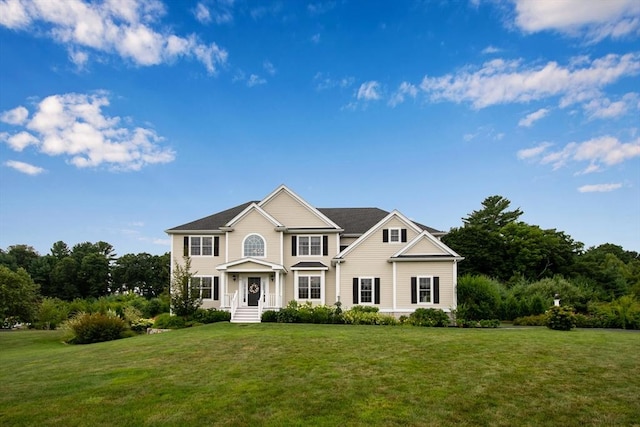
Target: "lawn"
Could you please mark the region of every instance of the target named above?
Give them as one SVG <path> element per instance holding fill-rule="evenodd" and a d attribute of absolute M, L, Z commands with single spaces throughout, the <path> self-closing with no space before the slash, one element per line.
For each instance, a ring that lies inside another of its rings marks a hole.
<path fill-rule="evenodd" d="M 476 330 L 470 329 L 332 325 L 268 324 L 243 325 L 222 323 L 84 346 L 62 344 L 60 331 L 24 331 L 0 333 L 0 426 L 193 425 L 266 426 L 451 425 L 486 426 L 545 425 L 585 426 L 600 425 L 640 425 L 640 332 L 601 330 L 580 330 L 562 332 L 539 328 Z"/>

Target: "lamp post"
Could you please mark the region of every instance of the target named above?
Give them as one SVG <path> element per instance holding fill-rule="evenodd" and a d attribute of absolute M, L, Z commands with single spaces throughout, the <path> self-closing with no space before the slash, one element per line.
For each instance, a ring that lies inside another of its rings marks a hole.
<path fill-rule="evenodd" d="M 556 293 L 554 296 L 554 306 L 560 306 L 560 298 L 559 294 Z"/>

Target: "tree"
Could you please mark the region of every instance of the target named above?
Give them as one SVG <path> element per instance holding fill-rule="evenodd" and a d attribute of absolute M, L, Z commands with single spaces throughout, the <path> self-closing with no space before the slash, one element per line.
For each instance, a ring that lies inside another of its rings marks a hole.
<path fill-rule="evenodd" d="M 489 231 L 497 231 L 508 224 L 516 221 L 524 213 L 518 208 L 512 211 L 507 211 L 511 202 L 507 199 L 498 195 L 486 197 L 482 203 L 483 208 L 473 212 L 466 217 L 462 219 L 464 226 L 477 226 Z"/>
<path fill-rule="evenodd" d="M 140 253 L 138 254 L 126 254 L 117 259 L 112 270 L 113 284 L 114 288 L 122 292 L 131 291 L 142 295 L 148 298 L 157 297 L 167 290 L 167 286 L 170 280 L 170 261 L 168 252 L 161 256 L 154 256 L 147 253 Z"/>
<path fill-rule="evenodd" d="M 4 320 L 11 318 L 16 321 L 29 322 L 33 320 L 37 307 L 38 297 L 38 288 L 25 269 L 21 268 L 14 272 L 5 266 L 0 266 L 0 319 Z"/>
<path fill-rule="evenodd" d="M 171 309 L 173 313 L 179 316 L 187 317 L 193 314 L 201 306 L 202 302 L 200 295 L 199 289 L 192 280 L 193 276 L 191 272 L 191 261 L 189 257 L 184 257 L 184 264 L 175 263 L 172 277 L 171 288 Z"/>
<path fill-rule="evenodd" d="M 33 247 L 23 244 L 18 245 L 13 245 L 8 247 L 7 254 L 15 259 L 17 267 L 23 268 L 27 271 L 29 271 L 32 262 L 40 257 L 38 253 Z"/>

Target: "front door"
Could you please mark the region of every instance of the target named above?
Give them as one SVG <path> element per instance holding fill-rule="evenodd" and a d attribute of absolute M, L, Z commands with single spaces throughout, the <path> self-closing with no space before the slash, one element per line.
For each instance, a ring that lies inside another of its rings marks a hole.
<path fill-rule="evenodd" d="M 248 306 L 258 306 L 259 300 L 261 296 L 261 277 L 248 277 Z"/>

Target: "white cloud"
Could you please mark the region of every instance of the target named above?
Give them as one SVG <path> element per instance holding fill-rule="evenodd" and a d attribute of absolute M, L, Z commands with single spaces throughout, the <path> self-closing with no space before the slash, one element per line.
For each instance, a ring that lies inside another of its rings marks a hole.
<path fill-rule="evenodd" d="M 275 75 L 277 71 L 273 64 L 270 61 L 266 60 L 263 63 L 263 67 L 266 72 L 271 75 Z"/>
<path fill-rule="evenodd" d="M 106 94 L 102 93 L 91 95 L 70 93 L 50 96 L 41 101 L 37 106 L 31 119 L 24 123 L 25 130 L 19 131 L 11 135 L 4 133 L 1 137 L 13 150 L 20 151 L 29 146 L 36 146 L 40 152 L 52 156 L 60 155 L 67 157 L 69 162 L 79 168 L 96 167 L 104 164 L 119 170 L 138 170 L 149 164 L 166 163 L 173 161 L 176 155 L 171 149 L 160 146 L 162 139 L 153 130 L 139 127 L 124 127 L 119 117 L 108 117 L 103 114 L 102 109 L 110 104 Z"/>
<path fill-rule="evenodd" d="M 491 45 L 489 46 L 488 46 L 484 49 L 483 49 L 481 53 L 486 54 L 493 54 L 501 52 L 503 50 Z"/>
<path fill-rule="evenodd" d="M 324 14 L 334 9 L 336 5 L 335 1 L 331 1 L 327 2 L 323 2 L 311 3 L 307 5 L 307 9 L 310 15 L 319 15 Z"/>
<path fill-rule="evenodd" d="M 354 78 L 349 76 L 336 79 L 332 78 L 331 76 L 324 73 L 319 72 L 314 75 L 313 80 L 315 84 L 315 88 L 319 91 L 328 89 L 337 88 L 344 89 L 349 87 L 353 85 L 355 81 Z"/>
<path fill-rule="evenodd" d="M 481 109 L 492 105 L 511 103 L 524 103 L 556 96 L 562 96 L 561 106 L 567 106 L 572 102 L 583 101 L 599 94 L 598 90 L 623 78 L 640 74 L 640 53 L 630 53 L 623 55 L 610 54 L 587 63 L 583 61 L 571 63 L 564 67 L 555 62 L 549 62 L 542 66 L 523 66 L 521 61 L 506 61 L 498 58 L 485 63 L 478 69 L 466 68 L 455 74 L 450 74 L 440 77 L 425 76 L 420 87 L 432 101 L 471 102 L 474 108 Z"/>
<path fill-rule="evenodd" d="M 248 87 L 253 87 L 259 85 L 265 84 L 266 83 L 266 79 L 262 78 L 259 76 L 255 74 L 251 74 L 248 79 L 246 83 Z"/>
<path fill-rule="evenodd" d="M 381 98 L 380 89 L 380 84 L 376 81 L 369 81 L 362 84 L 359 88 L 357 92 L 356 98 L 359 100 L 369 101 L 374 100 L 378 100 Z"/>
<path fill-rule="evenodd" d="M 591 192 L 608 192 L 613 191 L 622 187 L 622 183 L 610 183 L 608 184 L 603 184 L 585 185 L 578 188 L 578 191 L 582 193 Z"/>
<path fill-rule="evenodd" d="M 203 24 L 207 24 L 211 22 L 212 18 L 211 19 L 211 14 L 209 10 L 204 4 L 200 2 L 196 6 L 194 13 L 195 16 L 198 21 Z"/>
<path fill-rule="evenodd" d="M 518 126 L 525 127 L 531 127 L 534 122 L 540 120 L 548 114 L 550 110 L 545 108 L 543 108 L 529 114 L 522 119 L 518 122 Z"/>
<path fill-rule="evenodd" d="M 37 33 L 46 35 L 55 41 L 65 46 L 70 53 L 70 58 L 76 65 L 83 67 L 88 61 L 89 50 L 101 53 L 113 54 L 130 61 L 139 66 L 149 66 L 172 62 L 181 57 L 194 58 L 203 63 L 209 73 L 214 73 L 219 65 L 224 64 L 227 59 L 227 52 L 213 43 L 207 45 L 199 42 L 193 34 L 186 37 L 177 36 L 163 29 L 155 29 L 156 23 L 165 13 L 163 4 L 157 0 L 87 2 L 80 0 L 51 1 L 47 0 L 0 0 L 0 25 L 13 29 L 28 30 L 35 29 Z"/>
<path fill-rule="evenodd" d="M 0 121 L 13 125 L 21 125 L 25 122 L 28 117 L 28 111 L 24 106 L 20 106 L 10 110 L 9 110 L 0 114 Z"/>
<path fill-rule="evenodd" d="M 619 101 L 611 101 L 609 98 L 603 97 L 593 99 L 584 105 L 583 107 L 588 117 L 592 119 L 607 119 L 622 116 L 632 109 L 639 109 L 638 105 L 639 95 L 633 92 L 624 95 Z"/>
<path fill-rule="evenodd" d="M 418 93 L 418 88 L 414 85 L 407 82 L 402 82 L 398 89 L 391 97 L 388 103 L 390 106 L 394 107 L 399 104 L 404 102 L 406 96 L 410 96 L 411 98 L 415 98 Z"/>
<path fill-rule="evenodd" d="M 5 162 L 5 166 L 10 167 L 20 172 L 30 175 L 35 176 L 46 171 L 43 168 L 19 161 L 10 160 Z"/>
<path fill-rule="evenodd" d="M 539 161 L 542 164 L 551 164 L 554 170 L 565 166 L 570 162 L 588 162 L 589 166 L 580 173 L 585 174 L 601 170 L 604 167 L 612 166 L 618 164 L 636 157 L 640 157 L 640 137 L 628 143 L 621 143 L 617 138 L 610 136 L 603 136 L 583 142 L 572 142 L 568 144 L 559 151 L 551 152 L 541 157 Z"/>
<path fill-rule="evenodd" d="M 525 32 L 532 33 L 547 30 L 554 30 L 570 36 L 586 37 L 588 41 L 596 42 L 608 37 L 617 38 L 640 33 L 640 3 L 636 0 L 514 0 L 516 16 L 515 25 Z"/>
<path fill-rule="evenodd" d="M 529 159 L 540 156 L 546 149 L 552 145 L 552 144 L 548 142 L 544 142 L 533 148 L 519 150 L 517 153 L 517 157 L 522 160 Z"/>
<path fill-rule="evenodd" d="M 311 37 L 311 41 L 315 44 L 316 44 L 320 43 L 320 39 L 321 39 L 320 33 L 316 33 Z"/>

